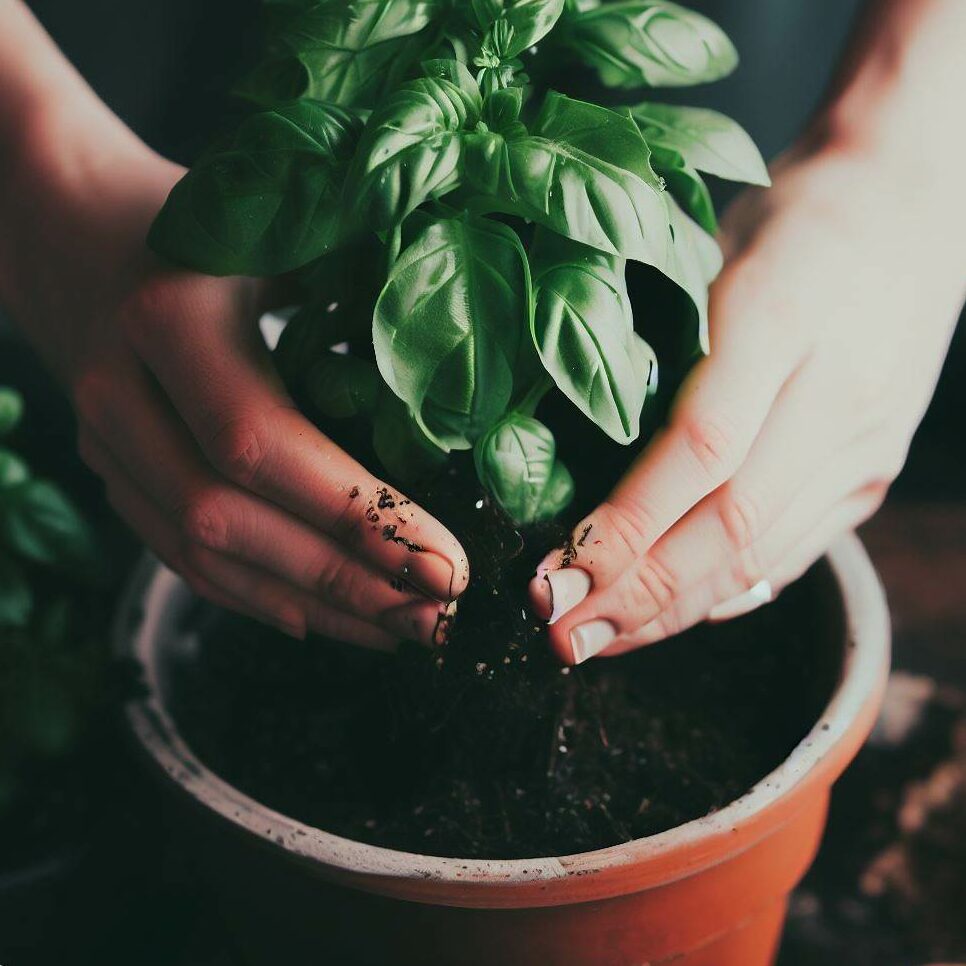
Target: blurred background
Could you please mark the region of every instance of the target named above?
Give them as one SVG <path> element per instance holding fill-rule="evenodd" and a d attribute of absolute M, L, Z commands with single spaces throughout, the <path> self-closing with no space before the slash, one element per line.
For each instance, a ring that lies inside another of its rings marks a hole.
<path fill-rule="evenodd" d="M 895 668 L 883 718 L 870 743 L 835 792 L 830 829 L 817 864 L 794 898 L 780 965 L 797 966 L 837 963 L 901 966 L 933 960 L 966 959 L 966 612 L 966 456 L 963 451 L 966 392 L 966 336 L 961 325 L 936 396 L 886 507 L 863 534 L 888 590 L 895 623 Z M 22 828 L 0 830 L 0 960 L 6 966 L 69 962 L 74 966 L 136 962 L 145 966 L 202 966 L 238 962 L 195 883 L 191 856 L 157 832 L 153 802 L 119 744 L 107 714 L 98 710 L 82 753 L 106 776 L 104 797 L 80 805 L 71 835 L 47 862 L 46 874 L 15 873 L 6 858 L 28 833 Z M 34 0 L 32 9 L 102 98 L 152 147 L 188 164 L 230 106 L 225 93 L 258 49 L 257 0 Z M 695 95 L 671 93 L 667 100 L 696 98 L 739 119 L 771 158 L 791 142 L 821 100 L 860 0 L 693 0 L 692 5 L 722 23 L 743 56 L 734 76 Z M 99 487 L 74 456 L 72 419 L 68 407 L 0 310 L 0 385 L 14 386 L 25 397 L 25 418 L 12 439 L 37 475 L 58 481 L 91 521 L 106 549 L 108 584 L 90 592 L 99 605 L 66 638 L 78 649 L 80 636 L 106 638 L 113 599 L 139 551 L 105 506 Z M 127 686 L 114 669 L 95 685 L 110 696 Z M 14 920 L 33 937 L 29 949 L 19 945 Z M 84 792 L 73 785 L 67 795 L 84 800 Z M 0 829 L 5 820 L 0 794 Z"/>

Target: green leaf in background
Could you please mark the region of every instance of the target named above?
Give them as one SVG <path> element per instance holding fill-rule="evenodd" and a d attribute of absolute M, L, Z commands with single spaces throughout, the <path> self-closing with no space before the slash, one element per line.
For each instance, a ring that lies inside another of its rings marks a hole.
<path fill-rule="evenodd" d="M 431 38 L 416 37 L 443 10 L 443 0 L 329 0 L 322 2 L 293 4 L 272 34 L 272 57 L 257 67 L 238 89 L 238 93 L 266 107 L 301 98 L 309 98 L 350 108 L 371 108 L 398 83 L 429 46 Z"/>
<path fill-rule="evenodd" d="M 564 0 L 472 0 L 472 4 L 479 26 L 485 31 L 489 30 L 500 20 L 508 29 L 493 32 L 492 37 L 501 36 L 500 42 L 494 45 L 494 53 L 505 59 L 514 58 L 546 36 L 553 28 L 564 10 Z"/>
<path fill-rule="evenodd" d="M 22 627 L 28 624 L 33 605 L 33 595 L 25 577 L 18 565 L 8 556 L 0 554 L 0 627 Z"/>
<path fill-rule="evenodd" d="M 544 366 L 562 392 L 610 437 L 624 446 L 639 438 L 640 416 L 646 398 L 653 365 L 634 330 L 633 312 L 626 288 L 624 260 L 539 229 L 531 249 L 535 309 L 532 325 L 532 334 Z"/>
<path fill-rule="evenodd" d="M 239 126 L 227 148 L 205 155 L 174 188 L 151 229 L 148 244 L 163 257 L 211 275 L 275 275 L 297 268 L 339 245 L 351 218 L 342 208 L 341 199 L 346 171 L 362 130 L 362 116 L 332 105 L 303 101 L 251 116 Z"/>
<path fill-rule="evenodd" d="M 507 226 L 478 216 L 464 215 L 431 224 L 401 255 L 376 306 L 373 331 L 377 363 L 386 383 L 410 408 L 422 428 L 445 450 L 467 449 L 503 414 L 512 395 L 514 370 L 530 314 L 530 277 L 526 255 L 517 235 Z"/>
<path fill-rule="evenodd" d="M 23 411 L 23 400 L 21 395 L 13 389 L 5 387 L 0 387 L 0 436 L 7 434 L 19 424 Z"/>
<path fill-rule="evenodd" d="M 645 139 L 652 148 L 657 145 L 666 150 L 675 152 L 692 168 L 724 179 L 764 186 L 771 184 L 765 163 L 751 138 L 738 123 L 718 112 L 701 108 L 644 102 L 629 108 Z"/>
<path fill-rule="evenodd" d="M 381 395 L 373 418 L 373 446 L 378 458 L 392 479 L 406 486 L 422 482 L 438 472 L 447 461 L 447 453 L 426 436 L 404 403 L 387 389 Z"/>
<path fill-rule="evenodd" d="M 478 86 L 467 69 L 456 61 L 433 61 L 426 65 L 433 74 L 403 85 L 369 118 L 348 192 L 375 231 L 390 231 L 426 199 L 443 195 L 458 184 L 462 133 L 479 120 L 482 102 Z"/>
<path fill-rule="evenodd" d="M 78 565 L 91 561 L 93 554 L 93 539 L 87 525 L 72 504 L 54 484 L 40 480 L 30 480 L 6 491 L 0 505 L 0 539 L 8 551 L 39 564 Z"/>
<path fill-rule="evenodd" d="M 737 65 L 738 59 L 734 46 L 720 28 L 705 16 L 666 0 L 620 0 L 568 15 L 565 35 L 567 43 L 581 59 L 598 70 L 602 83 L 612 87 L 676 87 L 715 81 L 731 73 Z"/>
<path fill-rule="evenodd" d="M 7 449 L 0 447 L 0 502 L 3 498 L 2 491 L 16 487 L 25 482 L 31 476 L 26 464 L 18 455 Z"/>
<path fill-rule="evenodd" d="M 517 413 L 510 413 L 476 443 L 474 459 L 480 482 L 517 524 L 529 524 L 551 518 L 562 512 L 572 499 L 574 487 L 570 473 L 556 457 L 556 443 L 550 430 L 535 418 Z"/>
<path fill-rule="evenodd" d="M 305 392 L 308 400 L 321 415 L 331 419 L 341 419 L 374 412 L 382 385 L 377 368 L 370 362 L 350 355 L 329 351 L 307 362 L 307 370 L 305 374 Z"/>

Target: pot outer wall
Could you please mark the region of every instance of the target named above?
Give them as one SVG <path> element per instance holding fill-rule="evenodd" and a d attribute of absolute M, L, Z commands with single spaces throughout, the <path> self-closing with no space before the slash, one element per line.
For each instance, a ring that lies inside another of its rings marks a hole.
<path fill-rule="evenodd" d="M 330 838 L 320 845 L 317 832 L 274 813 L 214 778 L 179 742 L 162 704 L 132 716 L 136 736 L 155 759 L 155 770 L 178 807 L 168 809 L 211 882 L 212 894 L 246 961 L 254 966 L 417 966 L 494 966 L 658 966 L 769 966 L 776 956 L 788 896 L 814 859 L 824 828 L 831 787 L 866 740 L 878 712 L 888 670 L 888 619 L 881 589 L 861 545 L 852 537 L 834 550 L 814 606 L 829 614 L 828 635 L 842 649 L 844 670 L 837 692 L 810 734 L 784 763 L 743 798 L 715 814 L 658 836 L 593 854 L 484 866 L 394 853 Z M 147 665 L 157 658 L 148 634 L 137 647 Z"/>

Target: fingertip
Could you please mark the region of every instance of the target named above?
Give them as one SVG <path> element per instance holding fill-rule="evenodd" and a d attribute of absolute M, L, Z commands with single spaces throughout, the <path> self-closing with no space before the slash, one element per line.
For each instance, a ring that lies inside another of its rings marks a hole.
<path fill-rule="evenodd" d="M 528 586 L 529 598 L 535 614 L 540 620 L 549 621 L 553 611 L 553 598 L 552 589 L 545 573 L 541 575 L 538 570 L 537 575 L 532 578 Z"/>

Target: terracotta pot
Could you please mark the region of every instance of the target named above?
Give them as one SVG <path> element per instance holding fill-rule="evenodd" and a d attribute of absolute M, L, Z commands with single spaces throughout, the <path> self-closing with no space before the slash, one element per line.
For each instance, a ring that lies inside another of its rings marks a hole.
<path fill-rule="evenodd" d="M 120 646 L 142 664 L 149 693 L 128 707 L 128 721 L 145 756 L 185 808 L 239 945 L 251 962 L 263 964 L 501 964 L 505 966 L 652 966 L 673 961 L 678 966 L 765 966 L 774 960 L 789 894 L 812 861 L 823 833 L 830 789 L 866 739 L 879 709 L 889 665 L 889 621 L 881 587 L 859 540 L 849 536 L 827 558 L 838 591 L 815 601 L 830 612 L 829 634 L 844 632 L 841 681 L 820 721 L 783 764 L 747 794 L 719 812 L 658 835 L 600 851 L 560 857 L 506 861 L 483 861 L 428 857 L 364 845 L 309 827 L 260 805 L 207 770 L 186 745 L 166 709 L 168 666 L 192 646 L 183 631 L 191 598 L 177 577 L 155 566 L 140 576 L 119 627 Z"/>

